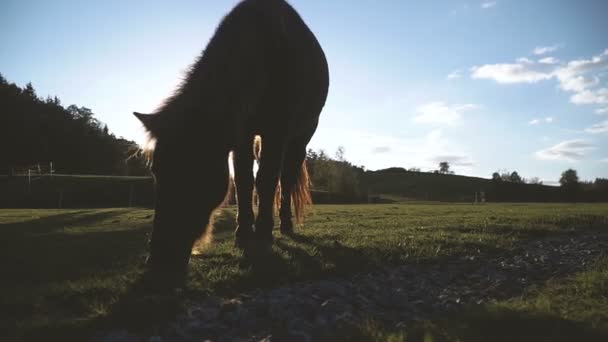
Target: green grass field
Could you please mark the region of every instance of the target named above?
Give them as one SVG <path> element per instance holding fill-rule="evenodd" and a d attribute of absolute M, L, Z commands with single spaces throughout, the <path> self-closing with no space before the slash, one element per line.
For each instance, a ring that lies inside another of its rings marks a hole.
<path fill-rule="evenodd" d="M 257 288 L 268 288 L 300 281 L 348 275 L 387 266 L 411 263 L 441 263 L 459 256 L 474 254 L 494 255 L 507 252 L 528 239 L 564 235 L 579 231 L 606 231 L 608 227 L 608 204 L 391 204 L 385 205 L 316 206 L 305 224 L 294 238 L 277 236 L 273 255 L 262 269 L 244 265 L 242 253 L 232 247 L 235 210 L 227 207 L 216 215 L 213 242 L 192 258 L 188 289 L 181 295 L 191 300 L 209 295 L 231 295 Z M 117 303 L 128 294 L 130 286 L 141 272 L 153 211 L 139 209 L 62 210 L 0 210 L 0 265 L 2 272 L 0 308 L 0 340 L 66 338 L 82 337 L 106 324 Z M 526 330 L 532 323 L 551 330 L 555 325 L 572 324 L 578 328 L 565 331 L 575 335 L 582 331 L 607 336 L 608 323 L 608 262 L 602 258 L 584 272 L 561 279 L 554 279 L 522 296 L 488 304 L 483 309 L 456 317 L 441 317 L 404 331 L 387 330 L 371 321 L 357 332 L 362 339 L 403 341 L 407 336 L 419 336 L 420 331 L 448 340 L 484 340 L 479 332 L 490 327 L 498 327 L 515 341 L 526 336 Z M 538 316 L 555 318 L 538 321 Z M 576 336 L 564 335 L 565 341 Z"/>

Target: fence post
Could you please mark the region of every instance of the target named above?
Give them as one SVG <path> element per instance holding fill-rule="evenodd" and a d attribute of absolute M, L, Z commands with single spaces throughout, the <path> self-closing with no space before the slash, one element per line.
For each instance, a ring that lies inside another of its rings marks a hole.
<path fill-rule="evenodd" d="M 129 202 L 128 206 L 131 207 L 132 207 L 133 203 L 134 191 L 134 185 L 132 184 L 130 184 L 129 197 Z"/>

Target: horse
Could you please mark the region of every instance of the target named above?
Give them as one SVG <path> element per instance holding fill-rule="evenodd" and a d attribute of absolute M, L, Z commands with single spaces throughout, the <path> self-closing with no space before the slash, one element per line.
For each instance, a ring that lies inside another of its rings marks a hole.
<path fill-rule="evenodd" d="M 295 210 L 295 221 L 301 221 L 305 205 L 311 204 L 310 187 L 306 165 L 306 148 L 317 128 L 319 117 L 325 104 L 329 87 L 329 69 L 324 51 L 315 36 L 294 8 L 284 0 L 242 0 L 221 21 L 204 50 L 192 65 L 175 92 L 152 114 L 133 113 L 144 126 L 152 143 L 149 159 L 155 185 L 154 217 L 146 267 L 147 273 L 177 284 L 184 281 L 194 243 L 204 234 L 214 210 L 223 202 L 229 186 L 229 155 L 231 151 L 238 210 L 235 234 L 235 247 L 245 249 L 249 246 L 267 246 L 273 243 L 275 196 L 279 197 L 280 232 L 288 234 L 293 230 L 292 203 Z M 258 210 L 255 218 L 252 201 L 254 186 L 258 197 Z M 258 171 L 254 179 L 253 162 L 258 159 Z"/>

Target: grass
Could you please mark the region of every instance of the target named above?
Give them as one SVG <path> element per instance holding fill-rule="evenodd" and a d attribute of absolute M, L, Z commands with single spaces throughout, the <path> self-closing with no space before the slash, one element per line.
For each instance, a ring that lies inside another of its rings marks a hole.
<path fill-rule="evenodd" d="M 608 337 L 608 258 L 603 257 L 587 270 L 566 279 L 549 281 L 543 288 L 533 290 L 521 297 L 492 303 L 456 316 L 443 317 L 432 322 L 421 322 L 401 331 L 390 331 L 373 321 L 366 322 L 353 331 L 342 332 L 354 340 L 379 341 L 542 341 L 606 341 Z"/>
<path fill-rule="evenodd" d="M 384 205 L 316 206 L 305 227 L 293 238 L 278 237 L 272 255 L 262 268 L 245 264 L 241 253 L 232 247 L 235 209 L 224 209 L 215 219 L 214 242 L 191 260 L 189 288 L 180 298 L 196 299 L 210 294 L 229 295 L 247 290 L 364 271 L 387 265 L 414 262 L 439 262 L 453 256 L 480 252 L 501 253 L 514 247 L 518 242 L 527 238 L 569 233 L 578 229 L 608 229 L 608 204 L 492 204 L 480 205 L 458 204 L 392 204 Z M 141 272 L 153 212 L 144 209 L 61 210 L 0 210 L 0 255 L 2 274 L 0 305 L 0 340 L 67 338 L 85 336 L 111 318 L 116 319 L 116 310 Z M 528 297 L 494 304 L 479 316 L 499 323 L 504 315 L 520 319 L 512 324 L 519 326 L 530 321 L 519 313 L 556 317 L 567 322 L 583 322 L 588 329 L 600 329 L 606 321 L 606 266 L 599 267 L 564 283 L 551 284 Z M 465 337 L 461 331 L 439 321 L 431 323 L 437 331 Z M 403 332 L 383 332 L 378 326 L 376 335 L 369 333 L 361 335 L 373 339 L 400 337 Z M 470 328 L 462 328 L 465 332 L 475 331 L 475 315 Z M 137 324 L 149 323 L 142 316 Z M 175 306 L 172 301 L 160 305 Z"/>

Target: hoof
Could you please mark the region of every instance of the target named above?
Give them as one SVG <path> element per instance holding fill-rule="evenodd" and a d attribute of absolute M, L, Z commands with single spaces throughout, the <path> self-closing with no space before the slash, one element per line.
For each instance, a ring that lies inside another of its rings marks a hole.
<path fill-rule="evenodd" d="M 272 250 L 272 247 L 274 243 L 274 239 L 271 235 L 269 238 L 266 238 L 258 239 L 256 242 L 257 247 L 262 251 L 268 251 Z"/>
<path fill-rule="evenodd" d="M 292 225 L 289 225 L 285 226 L 281 225 L 280 227 L 280 231 L 282 235 L 285 235 L 290 236 L 294 234 L 294 230 Z"/>
<path fill-rule="evenodd" d="M 179 292 L 185 288 L 186 284 L 186 274 L 184 273 L 161 272 L 153 270 L 146 270 L 135 284 L 135 288 L 142 294 L 173 294 Z"/>
<path fill-rule="evenodd" d="M 270 254 L 272 253 L 273 239 L 257 239 L 250 242 L 248 246 L 244 250 L 244 256 L 247 258 L 252 258 L 256 259 Z"/>
<path fill-rule="evenodd" d="M 250 248 L 250 247 L 252 243 L 252 239 L 250 238 L 241 238 L 237 237 L 236 239 L 235 237 L 235 242 L 234 247 L 237 249 L 244 250 Z"/>
<path fill-rule="evenodd" d="M 290 235 L 294 234 L 294 225 L 292 220 L 291 217 L 287 218 L 282 217 L 281 220 L 279 229 L 282 235 Z"/>

